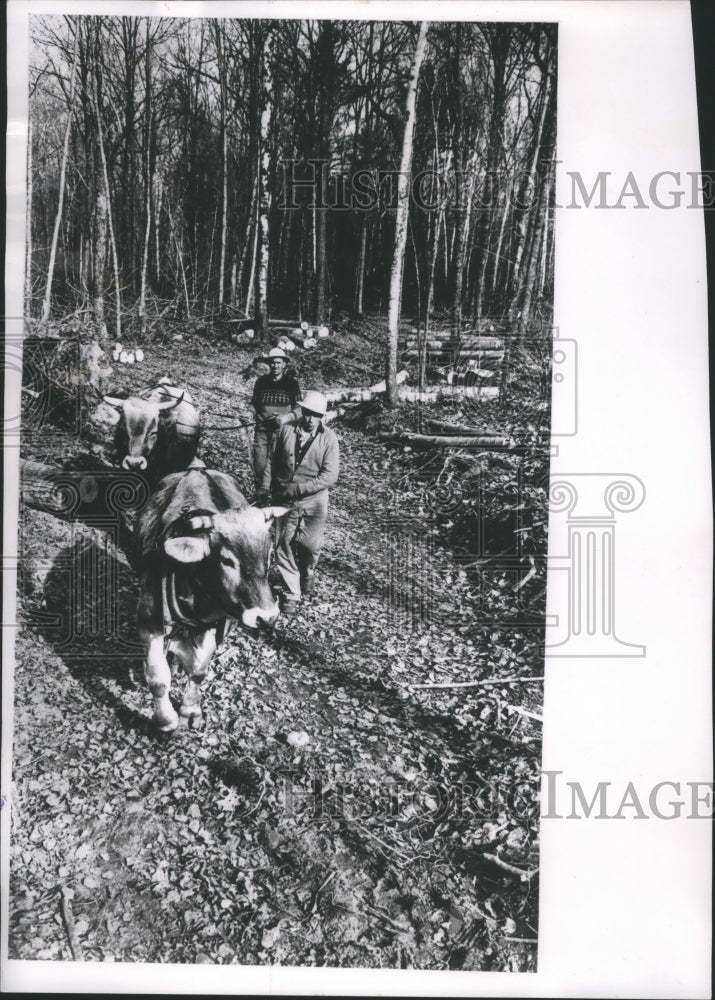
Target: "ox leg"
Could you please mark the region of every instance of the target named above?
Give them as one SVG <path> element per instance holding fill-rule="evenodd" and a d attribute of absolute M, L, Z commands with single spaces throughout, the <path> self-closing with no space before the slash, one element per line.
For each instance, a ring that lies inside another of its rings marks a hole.
<path fill-rule="evenodd" d="M 160 634 L 149 637 L 145 665 L 145 677 L 154 701 L 154 722 L 162 732 L 167 733 L 174 731 L 178 726 L 178 716 L 171 703 L 169 696 L 171 685 L 171 671 L 164 650 L 164 635 Z"/>
<path fill-rule="evenodd" d="M 209 629 L 203 632 L 196 632 L 192 634 L 185 634 L 172 643 L 172 650 L 187 675 L 188 680 L 179 713 L 192 726 L 199 726 L 202 721 L 200 686 L 205 678 L 208 667 L 216 649 L 216 629 Z"/>

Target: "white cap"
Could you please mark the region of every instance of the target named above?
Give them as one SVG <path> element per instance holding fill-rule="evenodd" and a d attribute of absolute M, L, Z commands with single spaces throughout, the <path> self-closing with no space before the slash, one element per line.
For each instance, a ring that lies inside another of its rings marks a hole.
<path fill-rule="evenodd" d="M 306 392 L 304 399 L 299 404 L 303 410 L 307 410 L 320 416 L 324 416 L 327 410 L 327 399 L 323 394 L 317 391 L 311 390 Z"/>
<path fill-rule="evenodd" d="M 275 347 L 270 350 L 267 355 L 265 355 L 261 360 L 268 361 L 276 358 L 280 359 L 285 360 L 287 359 L 287 355 L 283 349 L 279 347 Z"/>

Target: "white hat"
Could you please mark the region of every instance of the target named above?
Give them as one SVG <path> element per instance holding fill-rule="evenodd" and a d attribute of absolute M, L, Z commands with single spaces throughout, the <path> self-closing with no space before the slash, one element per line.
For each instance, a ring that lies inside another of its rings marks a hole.
<path fill-rule="evenodd" d="M 327 399 L 323 394 L 317 391 L 311 390 L 306 392 L 304 399 L 299 404 L 303 410 L 307 410 L 320 416 L 324 416 L 327 410 Z"/>
<path fill-rule="evenodd" d="M 263 361 L 268 361 L 276 358 L 278 359 L 287 360 L 287 355 L 283 349 L 279 347 L 275 347 L 270 350 L 267 355 L 262 358 Z"/>

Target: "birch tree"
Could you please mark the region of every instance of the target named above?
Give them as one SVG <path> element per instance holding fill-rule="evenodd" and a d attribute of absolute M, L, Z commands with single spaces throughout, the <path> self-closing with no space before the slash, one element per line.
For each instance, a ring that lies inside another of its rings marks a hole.
<path fill-rule="evenodd" d="M 271 165 L 270 142 L 271 127 L 273 112 L 273 68 L 274 26 L 269 23 L 264 26 L 261 85 L 262 105 L 260 129 L 259 215 L 258 228 L 260 247 L 258 255 L 258 278 L 256 288 L 256 331 L 259 340 L 265 340 L 268 332 L 268 292 L 270 249 L 269 236 L 269 220 L 271 204 L 270 169 Z"/>
<path fill-rule="evenodd" d="M 420 69 L 424 54 L 429 21 L 422 21 L 420 26 L 409 79 L 405 108 L 405 124 L 399 173 L 394 251 L 391 275 L 388 320 L 388 334 L 386 368 L 387 395 L 387 406 L 394 407 L 397 402 L 397 360 L 399 323 L 401 307 L 402 285 L 409 214 L 409 175 L 411 169 L 417 87 Z"/>

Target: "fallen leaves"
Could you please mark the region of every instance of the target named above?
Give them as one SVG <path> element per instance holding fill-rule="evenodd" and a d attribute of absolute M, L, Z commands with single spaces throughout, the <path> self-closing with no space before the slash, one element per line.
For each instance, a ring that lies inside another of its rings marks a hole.
<path fill-rule="evenodd" d="M 529 685 L 421 692 L 408 689 L 416 683 L 540 674 L 539 636 L 509 619 L 518 603 L 531 601 L 542 569 L 529 576 L 529 561 L 515 574 L 471 567 L 459 545 L 464 513 L 474 514 L 469 480 L 460 482 L 459 504 L 436 510 L 429 455 L 391 453 L 359 431 L 339 427 L 344 471 L 331 497 L 332 515 L 318 572 L 318 596 L 291 622 L 280 620 L 273 635 L 256 640 L 237 630 L 230 634 L 204 686 L 205 732 L 182 731 L 170 744 L 160 744 L 146 723 L 150 707 L 139 658 L 110 637 L 75 637 L 72 656 L 52 631 L 35 625 L 18 640 L 15 767 L 22 776 L 22 823 L 13 829 L 11 954 L 22 958 L 71 956 L 57 905 L 57 884 L 72 894 L 74 931 L 87 960 L 178 961 L 476 968 L 509 968 L 513 955 L 503 952 L 503 935 L 530 937 L 538 900 L 531 884 L 487 857 L 528 873 L 538 865 L 538 723 L 513 707 L 538 715 L 541 688 Z M 50 531 L 51 520 L 28 513 L 25 526 L 39 555 L 28 600 L 37 600 L 72 557 L 66 525 Z M 488 512 L 523 518 L 544 500 L 538 493 L 517 497 L 512 462 L 490 471 Z M 134 580 L 122 569 L 116 601 L 123 641 L 133 641 Z M 207 439 L 205 459 L 243 479 L 246 456 Z M 216 383 L 236 389 L 225 356 L 216 356 Z M 544 536 L 525 520 L 522 541 L 533 548 Z M 514 950 L 518 969 L 530 968 L 533 960 Z"/>

